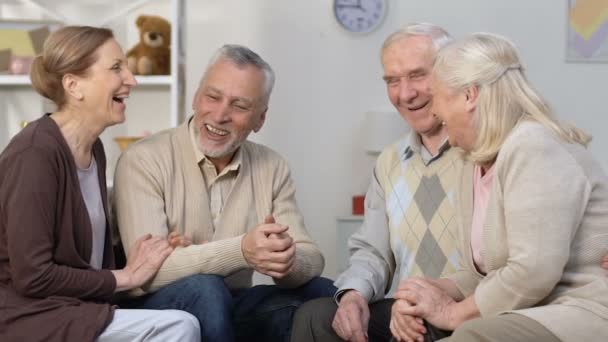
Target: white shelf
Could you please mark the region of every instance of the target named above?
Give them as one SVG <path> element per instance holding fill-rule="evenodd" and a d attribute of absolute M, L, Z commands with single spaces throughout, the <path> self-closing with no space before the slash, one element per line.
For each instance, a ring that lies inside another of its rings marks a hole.
<path fill-rule="evenodd" d="M 0 86 L 30 86 L 31 84 L 30 80 L 29 75 L 0 75 Z"/>
<path fill-rule="evenodd" d="M 136 80 L 138 84 L 138 86 L 147 85 L 162 85 L 171 86 L 173 81 L 172 76 L 135 76 Z"/>
<path fill-rule="evenodd" d="M 350 215 L 346 216 L 343 216 L 337 217 L 337 220 L 340 221 L 349 221 L 358 222 L 362 222 L 364 218 L 364 215 Z"/>
<path fill-rule="evenodd" d="M 135 76 L 138 86 L 144 86 L 148 85 L 155 86 L 171 86 L 173 81 L 172 76 Z M 0 85 L 5 87 L 10 86 L 30 86 L 31 84 L 29 75 L 0 75 Z"/>

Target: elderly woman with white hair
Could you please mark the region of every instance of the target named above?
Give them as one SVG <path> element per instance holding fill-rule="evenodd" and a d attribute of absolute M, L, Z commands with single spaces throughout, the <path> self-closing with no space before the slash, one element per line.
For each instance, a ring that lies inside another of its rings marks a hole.
<path fill-rule="evenodd" d="M 608 337 L 608 277 L 599 262 L 608 250 L 608 179 L 586 148 L 591 138 L 581 131 L 558 121 L 545 101 L 528 83 L 515 47 L 507 39 L 491 34 L 475 34 L 451 44 L 440 51 L 435 64 L 432 86 L 433 98 L 432 112 L 447 124 L 450 144 L 461 148 L 471 162 L 472 174 L 464 172 L 460 182 L 461 190 L 457 197 L 460 231 L 461 270 L 449 278 L 436 280 L 416 278 L 403 283 L 396 294 L 395 308 L 400 314 L 426 320 L 428 328 L 454 331 L 448 341 L 599 341 Z M 422 340 L 422 332 L 402 324 L 391 324 L 392 333 L 399 341 Z"/>

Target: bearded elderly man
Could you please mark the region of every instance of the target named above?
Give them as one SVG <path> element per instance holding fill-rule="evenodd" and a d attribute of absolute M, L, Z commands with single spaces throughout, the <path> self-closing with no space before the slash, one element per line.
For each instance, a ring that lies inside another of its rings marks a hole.
<path fill-rule="evenodd" d="M 138 296 L 120 304 L 131 308 L 160 309 L 177 309 L 189 312 L 199 319 L 203 341 L 276 341 L 289 340 L 292 316 L 299 304 L 314 298 L 333 295 L 335 291 L 331 281 L 320 277 L 324 264 L 323 256 L 308 234 L 295 199 L 295 189 L 287 163 L 277 153 L 266 147 L 246 140 L 251 131 L 258 132 L 264 124 L 275 76 L 270 66 L 254 52 L 243 46 L 227 45 L 218 50 L 211 60 L 196 92 L 193 104 L 194 115 L 179 127 L 161 132 L 132 145 L 119 159 L 116 170 L 114 208 L 123 245 L 128 247 L 144 234 L 167 236 L 177 247 L 164 263 L 155 278 L 141 290 Z M 251 286 L 253 270 L 274 278 L 275 285 Z"/>

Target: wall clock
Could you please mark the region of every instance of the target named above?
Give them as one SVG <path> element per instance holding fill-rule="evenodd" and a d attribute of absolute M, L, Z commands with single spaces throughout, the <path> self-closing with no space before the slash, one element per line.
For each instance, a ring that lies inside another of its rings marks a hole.
<path fill-rule="evenodd" d="M 371 32 L 379 26 L 385 19 L 388 9 L 388 0 L 333 0 L 333 8 L 335 17 L 339 24 L 345 29 L 350 32 L 362 34 Z"/>

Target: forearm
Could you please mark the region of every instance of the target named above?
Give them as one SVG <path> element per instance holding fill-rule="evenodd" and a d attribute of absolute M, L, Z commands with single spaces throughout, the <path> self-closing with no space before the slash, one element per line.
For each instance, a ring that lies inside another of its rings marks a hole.
<path fill-rule="evenodd" d="M 111 271 L 107 270 L 80 269 L 67 266 L 52 264 L 45 268 L 41 266 L 36 269 L 24 267 L 13 272 L 13 281 L 15 286 L 19 292 L 26 296 L 36 298 L 44 298 L 52 296 L 61 296 L 77 298 L 88 300 L 109 300 L 112 296 L 116 287 L 116 280 Z M 27 268 L 31 271 L 22 272 Z"/>
<path fill-rule="evenodd" d="M 456 285 L 456 283 L 450 279 L 444 278 L 442 278 L 435 281 L 438 287 L 442 289 L 445 292 L 453 299 L 458 302 L 463 300 L 465 297 Z"/>
<path fill-rule="evenodd" d="M 243 269 L 250 268 L 245 260 L 241 251 L 241 243 L 242 235 L 237 237 L 196 245 L 176 249 L 165 261 L 154 278 L 141 289 L 147 292 L 152 292 L 156 291 L 162 287 L 188 276 L 196 274 L 213 274 L 225 277 Z"/>
<path fill-rule="evenodd" d="M 396 269 L 396 264 L 390 242 L 389 226 L 384 196 L 384 190 L 380 185 L 378 178 L 378 165 L 371 179 L 370 185 L 365 198 L 365 215 L 363 225 L 348 239 L 348 246 L 350 254 L 348 269 L 341 274 L 336 281 L 336 286 L 340 289 L 355 289 L 369 302 L 374 302 L 383 299 Z"/>
<path fill-rule="evenodd" d="M 453 331 L 455 330 L 466 321 L 479 317 L 480 317 L 480 312 L 475 300 L 474 296 L 470 296 L 465 299 L 459 302 L 452 304 L 449 308 L 449 330 Z"/>
<path fill-rule="evenodd" d="M 276 284 L 281 287 L 288 288 L 292 288 L 300 286 L 304 284 L 313 278 L 321 275 L 324 268 L 324 259 L 318 248 L 313 243 L 308 243 L 304 244 L 299 244 L 296 248 L 295 261 L 292 271 L 285 277 L 280 279 L 274 278 Z"/>

